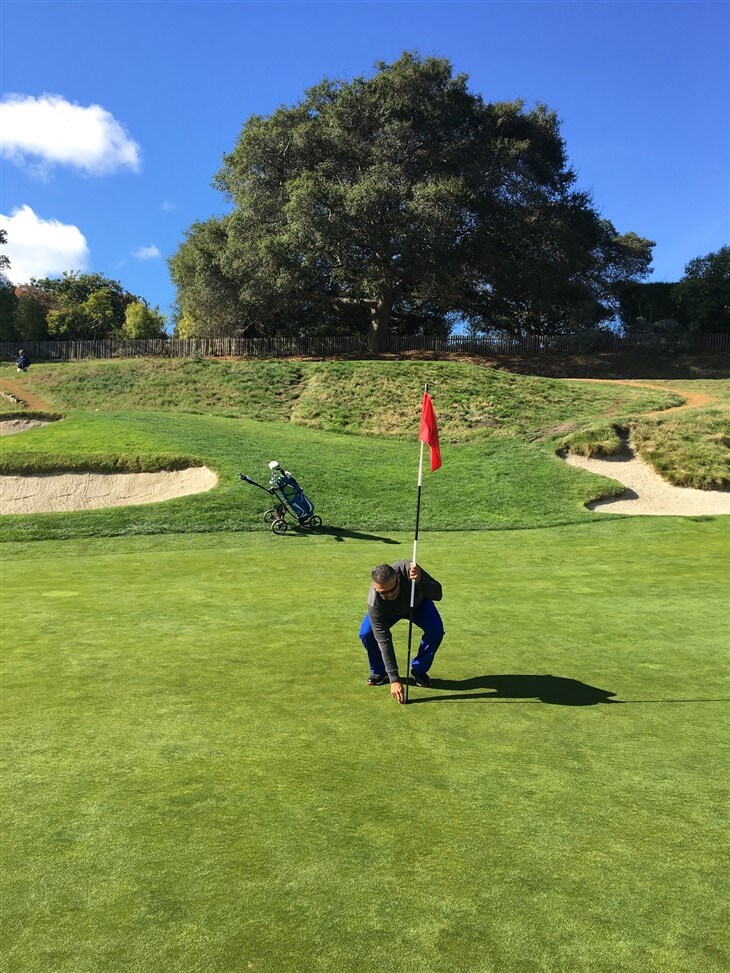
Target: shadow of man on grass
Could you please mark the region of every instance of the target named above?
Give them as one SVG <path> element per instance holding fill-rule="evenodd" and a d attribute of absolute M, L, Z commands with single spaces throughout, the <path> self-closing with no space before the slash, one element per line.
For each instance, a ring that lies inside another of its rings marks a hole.
<path fill-rule="evenodd" d="M 527 675 L 501 674 L 477 676 L 462 680 L 432 679 L 431 690 L 438 690 L 440 695 L 408 697 L 411 703 L 419 702 L 458 700 L 500 700 L 534 702 L 566 706 L 585 706 L 603 703 L 619 703 L 611 698 L 615 693 L 573 679 L 548 675 Z M 442 695 L 443 691 L 458 691 Z M 475 690 L 491 690 L 488 692 L 475 692 Z"/>

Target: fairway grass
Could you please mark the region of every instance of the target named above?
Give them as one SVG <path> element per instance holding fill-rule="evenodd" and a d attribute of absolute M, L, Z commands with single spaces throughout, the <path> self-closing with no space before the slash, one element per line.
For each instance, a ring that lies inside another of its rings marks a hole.
<path fill-rule="evenodd" d="M 592 455 L 624 449 L 615 429 L 632 427 L 639 452 L 671 483 L 706 488 L 727 486 L 730 382 L 701 382 L 718 400 L 711 410 L 640 419 L 644 412 L 676 406 L 683 400 L 673 389 L 571 382 L 513 374 L 462 362 L 311 362 L 126 360 L 39 365 L 12 380 L 30 398 L 36 396 L 67 417 L 44 428 L 0 442 L 0 473 L 7 475 L 80 471 L 145 472 L 205 465 L 217 473 L 220 486 L 209 494 L 157 504 L 102 511 L 0 518 L 0 541 L 127 535 L 265 530 L 260 517 L 267 504 L 259 491 L 241 487 L 238 472 L 264 478 L 269 460 L 276 459 L 295 472 L 329 530 L 411 529 L 416 426 L 424 381 L 430 384 L 438 417 L 445 468 L 429 490 L 429 525 L 438 530 L 523 529 L 589 521 L 601 516 L 584 509 L 590 501 L 623 493 L 619 483 L 566 467 L 555 456 L 561 446 Z M 0 379 L 11 371 L 3 365 Z"/>
<path fill-rule="evenodd" d="M 367 689 L 365 656 L 357 638 L 371 566 L 409 555 L 412 536 L 383 528 L 289 538 L 260 533 L 102 538 L 3 545 L 3 938 L 8 973 L 372 973 L 720 973 L 726 969 L 724 828 L 727 795 L 722 719 L 727 710 L 727 524 L 721 519 L 632 519 L 529 531 L 423 534 L 422 563 L 443 583 L 446 638 L 433 669 L 434 689 L 411 689 L 412 706 L 396 706 L 385 688 Z M 395 642 L 402 660 L 407 629 L 400 624 Z"/>
<path fill-rule="evenodd" d="M 278 459 L 296 475 L 324 521 L 325 530 L 371 532 L 412 529 L 419 444 L 398 439 L 348 435 L 285 424 L 210 416 L 139 413 L 74 413 L 65 420 L 3 442 L 0 469 L 3 473 L 34 473 L 53 469 L 129 471 L 205 466 L 219 474 L 219 486 L 210 492 L 157 504 L 64 514 L 7 515 L 0 518 L 0 541 L 35 540 L 132 534 L 193 533 L 219 531 L 269 531 L 261 516 L 270 504 L 263 492 L 239 481 L 239 471 L 268 482 L 268 461 Z M 522 528 L 595 520 L 599 516 L 584 509 L 587 502 L 612 490 L 611 481 L 567 467 L 548 445 L 499 436 L 482 438 L 456 446 L 443 445 L 444 470 L 429 478 L 424 513 L 431 528 L 440 530 Z M 612 486 L 618 494 L 624 489 L 617 483 Z"/>

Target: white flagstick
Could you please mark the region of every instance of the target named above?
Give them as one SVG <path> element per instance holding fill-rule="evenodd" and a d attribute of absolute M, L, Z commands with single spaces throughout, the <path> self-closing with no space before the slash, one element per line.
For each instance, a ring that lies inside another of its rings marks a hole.
<path fill-rule="evenodd" d="M 405 685 L 405 702 L 408 703 L 412 638 L 413 618 L 414 610 L 416 581 L 412 578 L 411 585 L 411 591 L 409 621 L 407 663 Z M 420 451 L 417 496 L 417 506 L 415 530 L 412 564 L 417 564 L 417 552 L 420 512 L 424 442 L 422 439 L 420 442 Z M 428 392 L 428 384 L 424 385 L 424 393 Z"/>

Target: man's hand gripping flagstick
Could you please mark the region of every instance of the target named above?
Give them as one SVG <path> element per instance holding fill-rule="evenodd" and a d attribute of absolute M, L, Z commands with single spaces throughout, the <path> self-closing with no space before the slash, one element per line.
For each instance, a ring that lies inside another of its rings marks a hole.
<path fill-rule="evenodd" d="M 430 452 L 430 469 L 432 473 L 442 466 L 438 433 L 437 423 L 432 401 L 428 393 L 428 385 L 426 382 L 424 389 L 420 427 L 419 431 L 420 451 L 417 492 L 417 505 L 412 564 L 409 574 L 411 581 L 411 588 L 407 660 L 404 703 L 408 703 L 409 693 L 412 641 L 413 620 L 416 585 L 420 575 L 417 559 L 417 553 L 420 513 L 424 444 L 428 443 Z"/>

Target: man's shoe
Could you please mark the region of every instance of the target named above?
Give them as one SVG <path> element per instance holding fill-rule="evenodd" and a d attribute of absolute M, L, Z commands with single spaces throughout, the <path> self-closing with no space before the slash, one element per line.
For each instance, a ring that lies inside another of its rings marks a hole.
<path fill-rule="evenodd" d="M 430 688 L 432 684 L 430 677 L 427 673 L 417 673 L 415 670 L 411 669 L 411 676 L 416 686 L 424 688 Z"/>
<path fill-rule="evenodd" d="M 368 686 L 380 686 L 390 682 L 387 674 L 378 675 L 372 675 L 368 678 L 367 683 Z"/>

